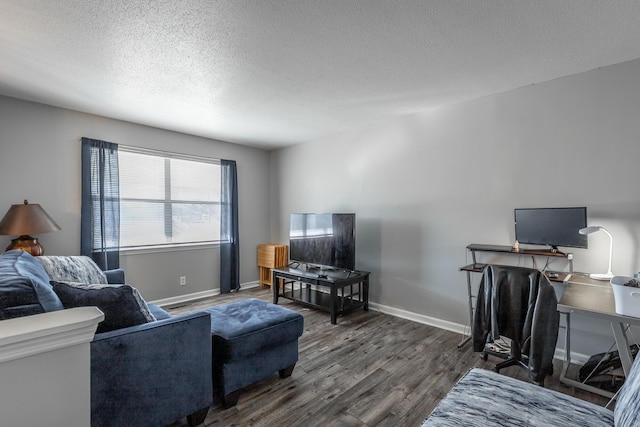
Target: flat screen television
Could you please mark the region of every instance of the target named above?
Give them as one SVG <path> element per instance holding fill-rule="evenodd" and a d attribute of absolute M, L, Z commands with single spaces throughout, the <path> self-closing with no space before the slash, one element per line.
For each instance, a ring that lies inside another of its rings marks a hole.
<path fill-rule="evenodd" d="M 527 208 L 514 210 L 515 224 L 515 237 L 519 243 L 551 246 L 553 250 L 557 251 L 558 246 L 567 247 L 588 248 L 588 239 L 586 235 L 579 234 L 579 230 L 587 226 L 587 207 L 569 207 L 567 208 Z"/>
<path fill-rule="evenodd" d="M 289 239 L 290 260 L 314 266 L 322 266 L 351 270 L 355 270 L 355 213 L 328 213 L 324 214 L 306 213 L 292 213 L 290 217 L 290 232 Z"/>

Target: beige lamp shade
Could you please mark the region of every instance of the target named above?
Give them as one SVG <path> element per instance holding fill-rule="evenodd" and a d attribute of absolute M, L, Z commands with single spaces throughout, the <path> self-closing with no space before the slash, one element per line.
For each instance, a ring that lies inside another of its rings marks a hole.
<path fill-rule="evenodd" d="M 46 212 L 39 204 L 29 204 L 26 199 L 23 204 L 11 205 L 4 217 L 0 222 L 0 235 L 16 235 L 20 237 L 12 240 L 12 244 L 6 250 L 17 249 L 25 250 L 35 256 L 44 254 L 42 247 L 37 240 L 28 234 L 38 234 L 61 230 L 61 228 Z"/>

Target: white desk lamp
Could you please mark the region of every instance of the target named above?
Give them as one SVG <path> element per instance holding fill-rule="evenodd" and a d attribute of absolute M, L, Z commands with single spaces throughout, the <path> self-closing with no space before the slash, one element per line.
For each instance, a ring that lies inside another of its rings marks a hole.
<path fill-rule="evenodd" d="M 610 237 L 609 258 L 609 262 L 608 269 L 607 273 L 603 274 L 590 274 L 590 277 L 596 280 L 610 280 L 614 275 L 612 272 L 612 258 L 613 238 L 611 234 L 603 227 L 599 226 L 589 226 L 579 230 L 579 233 L 583 235 L 588 235 L 598 231 L 603 231 Z"/>

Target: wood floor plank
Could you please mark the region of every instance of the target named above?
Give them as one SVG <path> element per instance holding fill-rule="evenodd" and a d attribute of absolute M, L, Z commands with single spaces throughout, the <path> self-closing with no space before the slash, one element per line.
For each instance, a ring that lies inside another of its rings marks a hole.
<path fill-rule="evenodd" d="M 236 406 L 225 410 L 218 403 L 211 407 L 205 422 L 205 426 L 265 426 L 274 427 L 351 426 L 390 427 L 419 425 L 464 373 L 473 367 L 491 369 L 500 359 L 490 357 L 488 361 L 483 360 L 467 346 L 458 351 L 457 346 L 462 338 L 459 334 L 373 311 L 358 311 L 339 317 L 337 325 L 331 325 L 328 313 L 304 307 L 288 300 L 281 300 L 278 304 L 301 313 L 304 317 L 304 332 L 299 341 L 299 360 L 290 378 L 280 379 L 277 373 L 244 389 Z M 252 288 L 214 297 L 168 309 L 173 314 L 181 314 L 248 298 L 257 298 L 271 302 L 272 294 L 269 288 Z M 545 386 L 604 406 L 608 399 L 586 392 L 566 387 L 557 380 L 562 365 L 556 360 L 553 376 L 546 379 Z M 516 366 L 500 371 L 504 374 L 527 381 L 527 372 Z M 171 427 L 183 427 L 188 425 L 185 418 Z"/>

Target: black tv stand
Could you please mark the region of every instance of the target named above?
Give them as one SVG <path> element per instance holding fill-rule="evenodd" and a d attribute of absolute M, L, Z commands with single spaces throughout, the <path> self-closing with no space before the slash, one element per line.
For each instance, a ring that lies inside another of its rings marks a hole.
<path fill-rule="evenodd" d="M 365 271 L 347 270 L 336 269 L 325 272 L 317 268 L 310 270 L 308 265 L 304 266 L 299 265 L 299 269 L 288 267 L 273 268 L 272 272 L 273 288 L 273 303 L 277 305 L 279 298 L 292 300 L 304 305 L 326 311 L 330 313 L 331 324 L 336 324 L 338 315 L 342 315 L 361 308 L 368 312 L 369 278 L 370 273 Z"/>

